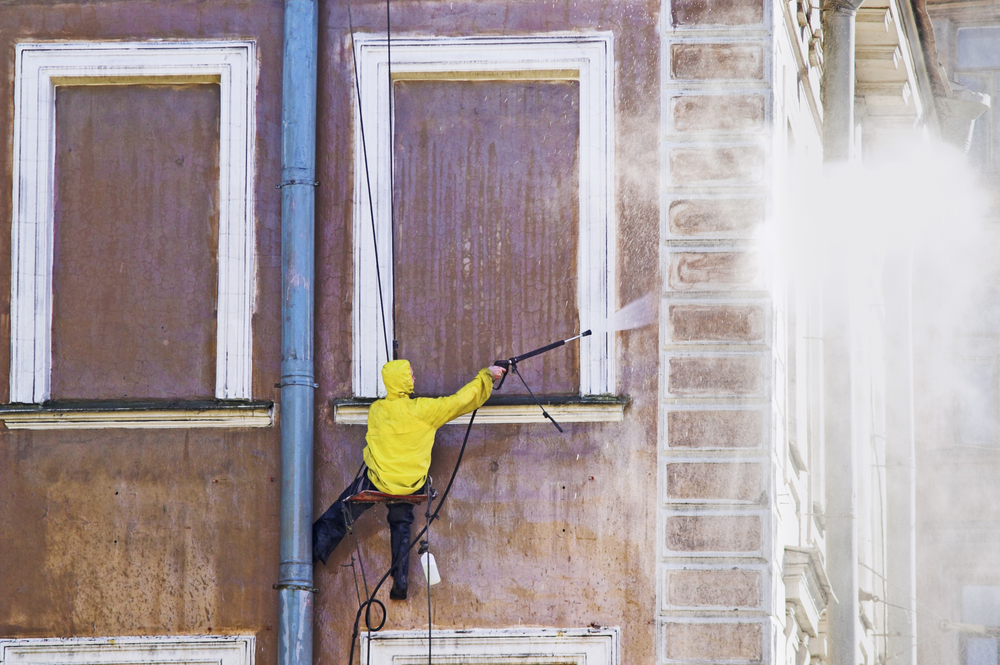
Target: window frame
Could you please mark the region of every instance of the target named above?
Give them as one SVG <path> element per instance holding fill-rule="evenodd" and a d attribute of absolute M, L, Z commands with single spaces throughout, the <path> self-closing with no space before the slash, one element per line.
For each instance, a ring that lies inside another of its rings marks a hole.
<path fill-rule="evenodd" d="M 582 629 L 501 629 L 433 630 L 433 653 L 435 662 L 453 664 L 472 662 L 496 665 L 620 665 L 620 631 L 617 627 Z M 420 665 L 427 662 L 427 631 L 387 631 L 361 635 L 362 665 Z"/>
<path fill-rule="evenodd" d="M 95 638 L 48 638 L 0 639 L 0 661 L 8 665 L 61 665 L 68 662 L 77 665 L 184 665 L 195 662 L 223 665 L 254 665 L 255 649 L 255 635 L 231 635 L 227 636 L 162 636 Z"/>
<path fill-rule="evenodd" d="M 577 80 L 580 87 L 580 185 L 578 310 L 581 325 L 597 327 L 613 315 L 616 235 L 614 191 L 614 75 L 613 34 L 605 33 L 503 37 L 394 37 L 391 44 L 393 81 L 429 79 L 448 81 L 491 80 L 517 80 L 532 81 Z M 386 330 L 391 330 L 394 311 L 390 175 L 392 122 L 387 42 L 383 36 L 356 35 L 353 42 L 358 69 L 358 88 L 355 99 L 354 203 L 353 208 L 354 264 L 352 382 L 355 397 L 373 398 L 385 395 L 378 369 L 387 359 L 381 331 L 383 315 Z M 614 331 L 596 329 L 593 335 L 580 340 L 580 394 L 584 396 L 607 395 L 615 393 Z M 378 289 L 380 276 L 386 311 L 380 310 Z M 361 134 L 362 116 L 366 121 L 364 143 Z M 379 271 L 376 275 L 375 239 L 377 243 Z M 376 229 L 373 241 L 372 208 Z"/>
<path fill-rule="evenodd" d="M 100 85 L 218 83 L 221 97 L 220 118 L 219 223 L 216 370 L 216 400 L 250 400 L 253 356 L 251 323 L 255 288 L 254 181 L 256 70 L 256 47 L 254 41 L 182 41 L 174 42 L 26 42 L 15 45 L 13 164 L 10 403 L 39 404 L 50 399 L 55 151 L 55 91 L 59 85 Z"/>
<path fill-rule="evenodd" d="M 973 62 L 969 62 L 967 57 L 963 57 L 963 51 L 973 47 L 972 42 L 986 37 L 995 42 L 1000 41 L 1000 27 L 985 25 L 959 26 L 955 32 L 953 51 L 953 78 L 955 82 L 974 92 L 985 94 L 995 100 L 1000 86 L 1000 56 L 994 61 L 978 60 L 972 56 Z M 1000 119 L 996 111 L 995 104 L 991 104 L 984 113 L 975 120 L 969 153 L 974 156 L 976 139 L 982 139 L 984 152 L 980 167 L 987 175 L 996 175 L 1000 169 Z"/>

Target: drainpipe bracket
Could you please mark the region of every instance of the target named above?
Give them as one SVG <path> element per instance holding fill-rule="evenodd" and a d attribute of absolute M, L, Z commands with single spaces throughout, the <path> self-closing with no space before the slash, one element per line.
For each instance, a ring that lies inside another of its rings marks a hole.
<path fill-rule="evenodd" d="M 281 189 L 284 187 L 294 185 L 306 185 L 316 187 L 320 186 L 320 181 L 313 181 L 292 179 L 284 181 L 279 184 L 275 185 L 275 189 Z"/>
<path fill-rule="evenodd" d="M 304 591 L 312 593 L 318 593 L 318 588 L 310 586 L 295 584 L 288 584 L 276 583 L 272 585 L 273 589 L 281 591 L 286 589 Z"/>
<path fill-rule="evenodd" d="M 319 387 L 319 384 L 310 380 L 294 379 L 288 379 L 274 384 L 274 388 L 281 388 L 285 386 L 296 385 L 310 387 L 315 389 Z"/>

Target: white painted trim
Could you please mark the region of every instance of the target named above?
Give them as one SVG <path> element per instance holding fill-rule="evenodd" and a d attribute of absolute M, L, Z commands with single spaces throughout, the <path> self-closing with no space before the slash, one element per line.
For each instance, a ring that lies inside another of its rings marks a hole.
<path fill-rule="evenodd" d="M 253 200 L 256 78 L 255 44 L 251 41 L 192 41 L 188 42 L 126 42 L 20 43 L 15 48 L 11 322 L 11 356 L 10 401 L 16 403 L 41 403 L 50 397 L 54 198 L 55 86 L 134 83 L 136 79 L 217 80 L 221 88 L 217 346 L 215 396 L 220 399 L 249 399 L 251 395 L 251 324 L 255 273 Z"/>
<path fill-rule="evenodd" d="M 445 665 L 458 665 L 471 663 L 485 665 L 620 665 L 620 633 L 618 628 L 594 629 L 505 629 L 433 630 L 433 661 Z M 361 635 L 361 665 L 420 665 L 427 662 L 427 631 L 388 631 Z"/>
<path fill-rule="evenodd" d="M 504 37 L 461 37 L 393 38 L 391 71 L 394 80 L 432 77 L 447 80 L 492 79 L 544 80 L 579 80 L 580 89 L 580 220 L 578 309 L 582 328 L 603 326 L 614 311 L 614 289 L 616 232 L 614 194 L 614 65 L 612 32 L 603 33 Z M 386 360 L 378 295 L 370 210 L 374 208 L 387 330 L 391 331 L 393 313 L 390 190 L 390 107 L 386 40 L 371 35 L 356 35 L 354 43 L 359 70 L 360 101 L 355 102 L 354 233 L 353 384 L 356 397 L 376 397 L 384 394 L 378 369 Z M 603 331 L 581 340 L 580 386 L 583 396 L 615 393 L 614 331 Z M 365 154 L 359 125 L 364 116 L 368 165 L 370 170 L 372 202 L 369 206 Z"/>
<path fill-rule="evenodd" d="M 625 403 L 580 403 L 578 404 L 546 404 L 545 409 L 559 424 L 566 423 L 597 422 L 623 422 Z M 487 405 L 479 408 L 474 422 L 481 424 L 512 424 L 549 423 L 536 405 Z M 349 425 L 367 425 L 369 405 L 337 404 L 335 408 L 335 423 Z M 455 424 L 468 425 L 471 415 L 467 414 L 450 421 L 448 425 Z"/>
<path fill-rule="evenodd" d="M 62 665 L 66 663 L 77 665 L 185 665 L 191 663 L 222 665 L 253 665 L 255 653 L 255 637 L 251 635 L 232 635 L 228 636 L 170 636 L 87 638 L 0 639 L 0 661 L 6 665 Z"/>
<path fill-rule="evenodd" d="M 51 430 L 82 429 L 162 429 L 224 427 L 234 428 L 257 427 L 269 427 L 272 423 L 273 407 L 262 406 L 257 408 L 165 409 L 158 410 L 122 409 L 69 410 L 51 409 L 0 414 L 0 419 L 8 429 Z"/>

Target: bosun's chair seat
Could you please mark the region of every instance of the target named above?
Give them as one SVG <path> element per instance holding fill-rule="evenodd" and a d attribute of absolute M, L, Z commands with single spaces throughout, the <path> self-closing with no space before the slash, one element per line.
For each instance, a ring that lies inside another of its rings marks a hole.
<path fill-rule="evenodd" d="M 423 493 L 419 493 L 408 495 L 394 495 L 374 490 L 364 490 L 346 499 L 348 502 L 367 503 L 408 503 L 416 505 L 427 501 L 427 495 Z M 437 492 L 432 492 L 432 497 L 436 497 Z"/>

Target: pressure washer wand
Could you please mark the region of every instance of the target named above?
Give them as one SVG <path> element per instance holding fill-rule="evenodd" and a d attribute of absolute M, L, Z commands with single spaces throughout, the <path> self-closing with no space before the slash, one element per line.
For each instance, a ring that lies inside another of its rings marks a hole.
<path fill-rule="evenodd" d="M 568 342 L 587 336 L 591 335 L 592 331 L 589 329 L 581 333 L 572 337 L 552 343 L 534 350 L 525 353 L 505 360 L 496 360 L 494 364 L 506 369 L 524 360 L 541 354 L 564 345 Z"/>
<path fill-rule="evenodd" d="M 569 342 L 592 334 L 592 330 L 589 329 L 581 333 L 572 337 L 552 343 L 534 350 L 525 353 L 505 360 L 496 360 L 493 364 L 508 370 L 501 378 L 499 383 L 495 389 L 498 390 L 503 386 L 507 376 L 510 372 L 516 373 L 523 384 L 531 396 L 542 411 L 543 415 L 561 432 L 563 431 L 559 424 L 546 411 L 538 399 L 524 380 L 517 368 L 517 364 L 524 360 L 541 354 L 564 345 Z"/>

